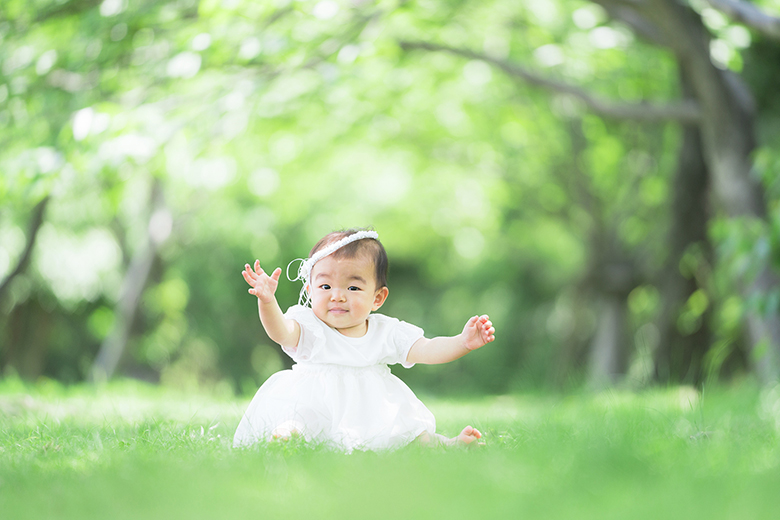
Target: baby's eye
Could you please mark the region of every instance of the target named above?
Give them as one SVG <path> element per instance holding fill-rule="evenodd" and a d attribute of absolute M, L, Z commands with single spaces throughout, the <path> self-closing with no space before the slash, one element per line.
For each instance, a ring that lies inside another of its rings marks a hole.
<path fill-rule="evenodd" d="M 347 289 L 350 291 L 360 291 L 361 289 L 359 287 L 355 286 L 351 286 Z"/>
<path fill-rule="evenodd" d="M 323 284 L 319 287 L 324 290 L 329 290 L 331 288 L 330 285 L 326 284 Z"/>

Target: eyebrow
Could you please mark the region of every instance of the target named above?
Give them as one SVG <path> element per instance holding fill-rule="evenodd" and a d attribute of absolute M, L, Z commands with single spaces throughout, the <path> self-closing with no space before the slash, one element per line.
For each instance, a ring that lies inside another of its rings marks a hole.
<path fill-rule="evenodd" d="M 364 284 L 368 284 L 368 281 L 363 278 L 362 276 L 357 275 L 353 275 L 349 277 L 349 280 L 354 280 L 360 282 Z M 326 272 L 320 272 L 315 276 L 315 280 L 319 280 L 321 278 L 330 278 L 330 274 Z"/>

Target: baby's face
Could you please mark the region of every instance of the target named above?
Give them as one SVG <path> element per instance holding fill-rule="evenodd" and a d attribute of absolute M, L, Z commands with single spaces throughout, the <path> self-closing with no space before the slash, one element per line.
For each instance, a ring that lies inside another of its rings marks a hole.
<path fill-rule="evenodd" d="M 354 337 L 362 337 L 367 331 L 367 319 L 370 312 L 378 309 L 383 304 L 388 292 L 386 287 L 377 289 L 373 261 L 364 256 L 338 259 L 328 256 L 317 262 L 312 270 L 310 292 L 313 311 L 318 318 L 345 336 Z"/>

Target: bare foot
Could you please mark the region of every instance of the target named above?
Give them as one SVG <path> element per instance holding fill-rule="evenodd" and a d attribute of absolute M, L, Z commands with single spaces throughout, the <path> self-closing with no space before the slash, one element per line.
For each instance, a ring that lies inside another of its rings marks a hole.
<path fill-rule="evenodd" d="M 292 439 L 294 440 L 303 437 L 297 423 L 293 421 L 286 421 L 274 429 L 272 433 L 272 439 L 276 441 L 288 441 Z"/>
<path fill-rule="evenodd" d="M 452 439 L 453 444 L 470 445 L 482 437 L 481 432 L 471 426 L 466 426 L 458 436 Z M 476 446 L 477 444 L 473 444 Z"/>
<path fill-rule="evenodd" d="M 470 426 L 466 426 L 458 436 L 452 438 L 448 438 L 440 434 L 435 434 L 431 435 L 427 432 L 423 432 L 416 439 L 419 444 L 431 446 L 467 446 L 472 447 L 480 445 L 480 443 L 475 442 L 483 436 L 480 431 Z"/>
<path fill-rule="evenodd" d="M 275 441 L 281 441 L 285 442 L 292 439 L 296 439 L 300 438 L 300 433 L 296 430 L 288 432 L 279 432 L 275 431 L 272 435 L 272 439 Z"/>

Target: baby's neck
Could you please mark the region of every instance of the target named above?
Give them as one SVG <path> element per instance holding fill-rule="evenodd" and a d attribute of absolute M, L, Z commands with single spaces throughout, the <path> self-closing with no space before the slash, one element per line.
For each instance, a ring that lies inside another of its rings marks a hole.
<path fill-rule="evenodd" d="M 335 328 L 336 331 L 345 337 L 356 338 L 364 337 L 368 331 L 368 319 L 366 319 L 364 323 L 358 326 L 341 329 Z"/>

